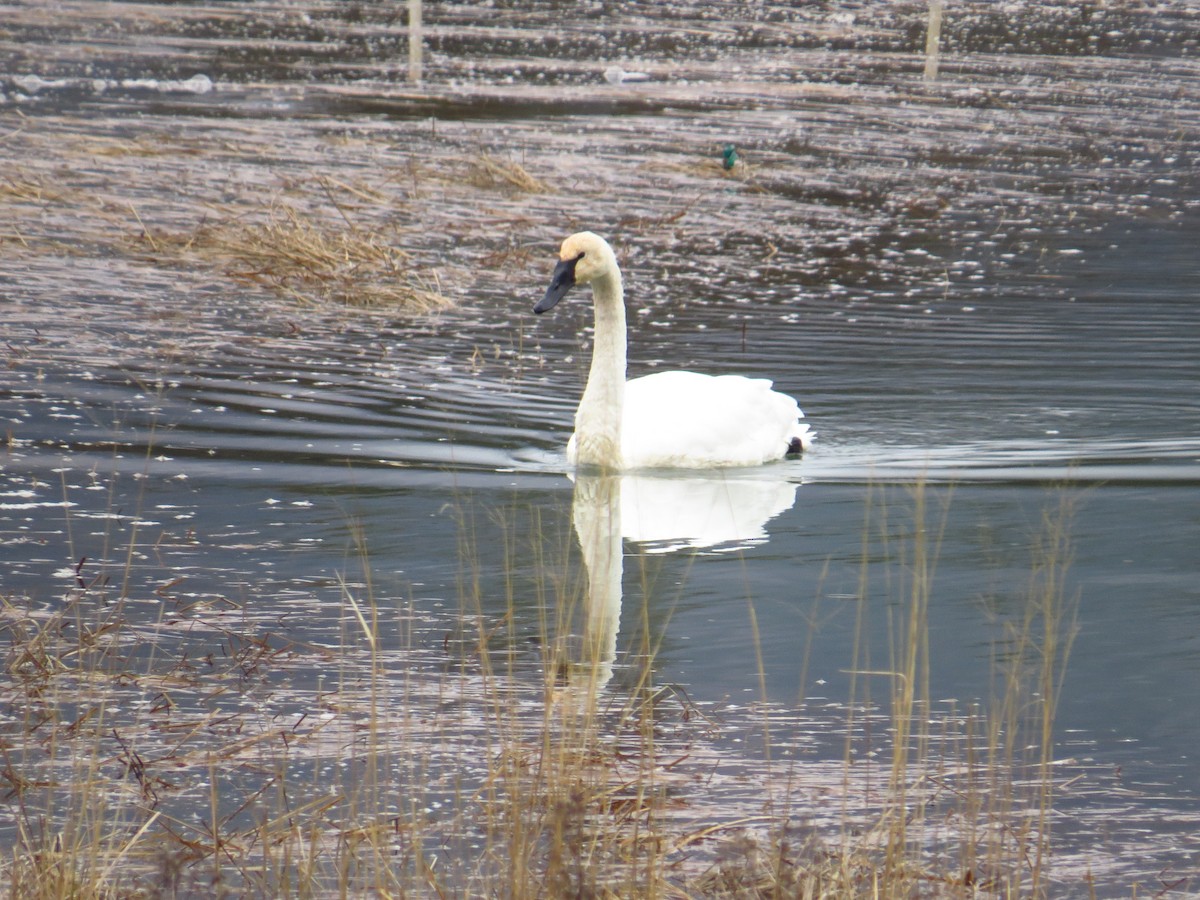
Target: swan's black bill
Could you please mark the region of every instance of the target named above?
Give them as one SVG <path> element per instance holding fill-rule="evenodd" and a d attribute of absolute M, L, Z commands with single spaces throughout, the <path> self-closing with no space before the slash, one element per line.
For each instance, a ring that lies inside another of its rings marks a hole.
<path fill-rule="evenodd" d="M 540 314 L 554 307 L 576 283 L 575 278 L 575 272 L 577 264 L 584 254 L 580 254 L 570 260 L 561 260 L 555 267 L 550 284 L 543 299 L 535 306 L 534 313 Z"/>

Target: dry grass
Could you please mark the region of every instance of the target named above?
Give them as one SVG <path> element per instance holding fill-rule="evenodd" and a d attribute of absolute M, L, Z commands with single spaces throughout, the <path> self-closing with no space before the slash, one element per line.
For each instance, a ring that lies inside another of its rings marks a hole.
<path fill-rule="evenodd" d="M 484 189 L 505 189 L 532 194 L 550 193 L 551 189 L 546 183 L 530 174 L 523 165 L 514 161 L 497 160 L 485 153 L 467 162 L 467 181 L 473 186 Z"/>
<path fill-rule="evenodd" d="M 46 179 L 36 174 L 19 170 L 11 170 L 0 178 L 0 202 L 10 202 L 26 204 L 39 204 L 61 201 L 65 195 L 64 191 L 47 185 Z"/>
<path fill-rule="evenodd" d="M 157 233 L 143 227 L 139 241 L 157 260 L 216 266 L 236 280 L 263 285 L 301 302 L 332 302 L 352 306 L 393 308 L 426 313 L 446 307 L 452 303 L 442 292 L 435 272 L 415 267 L 409 254 L 382 239 L 377 233 L 358 228 L 347 220 L 327 223 L 289 206 L 276 206 L 254 215 L 225 215 L 183 234 Z"/>
<path fill-rule="evenodd" d="M 1046 895 L 1044 855 L 1054 798 L 1049 731 L 1071 625 L 1060 578 L 1066 561 L 1066 513 L 1050 517 L 1033 571 L 1027 616 L 1013 625 L 997 663 L 997 697 L 964 715 L 933 715 L 924 684 L 928 603 L 937 544 L 919 488 L 913 495 L 913 541 L 902 549 L 906 601 L 899 605 L 888 669 L 858 668 L 859 694 L 847 705 L 847 741 L 869 729 L 888 738 L 879 761 L 747 763 L 712 744 L 729 727 L 691 704 L 681 690 L 654 685 L 654 634 L 644 612 L 619 689 L 608 686 L 612 660 L 594 635 L 593 585 L 564 535 L 503 511 L 497 523 L 511 561 L 534 557 L 536 576 L 508 576 L 506 612 L 482 592 L 476 527 L 465 514 L 461 526 L 460 611 L 436 646 L 416 629 L 409 604 L 381 605 L 372 590 L 365 533 L 352 524 L 362 574 L 341 577 L 341 646 L 322 650 L 273 635 L 270 617 L 223 598 L 175 597 L 173 579 L 145 584 L 129 570 L 133 547 L 111 553 L 114 563 L 80 562 L 73 585 L 52 612 L 9 596 L 0 608 L 9 721 L 0 758 L 0 779 L 14 817 L 16 839 L 0 866 L 16 898 L 151 896 L 208 891 L 318 897 L 337 895 L 876 898 Z M 869 682 L 887 680 L 889 714 L 865 723 Z M 806 798 L 816 785 L 846 810 L 820 825 Z M 728 808 L 721 798 L 725 779 L 763 803 Z M 314 669 L 326 672 L 315 691 L 275 689 Z M 543 597 L 531 656 L 526 597 Z M 794 708 L 763 727 L 777 733 L 800 718 Z M 144 621 L 146 593 L 163 609 L 157 621 Z"/>
<path fill-rule="evenodd" d="M 64 151 L 69 155 L 92 157 L 134 157 L 147 158 L 163 156 L 188 155 L 198 156 L 204 154 L 204 148 L 198 144 L 186 142 L 165 133 L 147 133 L 132 138 L 112 137 L 96 134 L 80 136 L 70 141 Z"/>
<path fill-rule="evenodd" d="M 405 245 L 416 229 L 401 214 L 411 203 L 385 178 L 380 185 L 350 181 L 330 175 L 276 176 L 280 184 L 265 201 L 259 179 L 237 182 L 239 193 L 222 184 L 219 200 L 207 192 L 180 190 L 178 180 L 187 183 L 188 158 L 210 164 L 223 157 L 240 160 L 250 156 L 271 180 L 269 161 L 257 162 L 255 149 L 225 143 L 212 146 L 162 135 L 147 135 L 134 141 L 100 136 L 46 135 L 31 127 L 10 133 L 13 153 L 27 161 L 0 174 L 0 214 L 9 224 L 0 230 L 0 244 L 26 254 L 127 256 L 165 267 L 209 268 L 241 283 L 252 283 L 299 302 L 425 313 L 452 306 L 437 268 L 419 262 Z M 488 171 L 508 185 L 535 190 L 537 183 L 518 166 L 495 163 Z M 47 140 L 54 142 L 58 169 L 52 169 L 38 161 Z"/>
<path fill-rule="evenodd" d="M 329 164 L 324 148 L 299 162 L 233 131 L 207 140 L 187 134 L 148 133 L 133 139 L 23 124 L 1 137 L 7 156 L 22 161 L 0 173 L 0 247 L 29 256 L 124 257 L 157 266 L 209 270 L 240 283 L 257 285 L 296 302 L 425 314 L 453 305 L 449 289 L 457 273 L 446 265 L 443 249 L 476 238 L 488 252 L 495 251 L 495 222 L 510 217 L 503 209 L 526 196 L 550 193 L 553 188 L 519 162 L 487 155 L 410 158 L 401 163 L 360 158 L 380 151 L 377 144 L 334 139 L 329 142 L 349 165 Z M 497 207 L 485 225 L 479 220 L 482 200 Z"/>

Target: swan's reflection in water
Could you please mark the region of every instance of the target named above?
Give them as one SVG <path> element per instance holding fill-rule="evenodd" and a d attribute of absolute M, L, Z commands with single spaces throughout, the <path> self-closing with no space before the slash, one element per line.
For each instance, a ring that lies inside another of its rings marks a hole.
<path fill-rule="evenodd" d="M 622 601 L 623 548 L 621 527 L 622 509 L 621 475 L 583 475 L 576 477 L 573 498 L 573 523 L 587 573 L 587 587 L 584 599 L 584 620 L 582 656 L 579 667 L 590 694 L 606 685 L 611 678 L 615 659 Z"/>
<path fill-rule="evenodd" d="M 794 505 L 797 483 L 754 477 L 740 477 L 734 473 L 696 477 L 688 476 L 576 473 L 573 498 L 573 522 L 587 574 L 581 659 L 573 665 L 569 690 L 584 709 L 593 710 L 598 694 L 613 677 L 622 603 L 623 539 L 642 544 L 646 552 L 668 552 L 683 549 L 733 549 L 767 541 L 766 522 Z"/>
<path fill-rule="evenodd" d="M 621 476 L 620 496 L 621 532 L 625 539 L 644 544 L 645 552 L 665 552 L 688 548 L 712 548 L 733 549 L 767 541 L 766 522 L 794 506 L 797 484 L 785 481 L 731 475 L 724 477 L 675 477 L 647 474 Z"/>

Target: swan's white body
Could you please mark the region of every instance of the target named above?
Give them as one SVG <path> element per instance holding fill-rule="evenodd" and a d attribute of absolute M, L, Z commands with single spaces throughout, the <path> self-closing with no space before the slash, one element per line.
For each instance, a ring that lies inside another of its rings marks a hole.
<path fill-rule="evenodd" d="M 666 371 L 626 381 L 626 322 L 621 274 L 610 245 L 594 233 L 581 232 L 564 241 L 552 285 L 534 311 L 540 313 L 552 307 L 575 284 L 591 284 L 594 293 L 595 325 L 593 356 L 587 384 L 576 414 L 575 431 L 566 450 L 570 464 L 621 470 L 670 467 L 703 468 L 759 465 L 808 447 L 813 437 L 795 400 L 771 389 L 771 381 L 732 375 L 713 376 L 687 371 Z"/>
<path fill-rule="evenodd" d="M 625 384 L 623 411 L 607 410 L 606 415 L 620 418 L 620 470 L 666 467 L 701 468 L 728 466 L 753 466 L 784 457 L 796 437 L 806 446 L 811 440 L 807 426 L 797 422 L 801 414 L 795 399 L 773 390 L 771 381 L 732 375 L 714 376 L 688 371 L 666 371 L 630 380 Z M 580 420 L 577 413 L 576 432 L 567 445 L 567 459 L 572 464 L 579 463 Z"/>

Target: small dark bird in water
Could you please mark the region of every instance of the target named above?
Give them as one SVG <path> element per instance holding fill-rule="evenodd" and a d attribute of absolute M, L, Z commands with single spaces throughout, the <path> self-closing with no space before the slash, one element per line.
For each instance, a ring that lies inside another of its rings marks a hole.
<path fill-rule="evenodd" d="M 738 154 L 735 145 L 731 143 L 724 146 L 722 153 L 722 166 L 726 171 L 730 171 L 735 167 L 739 160 Z"/>

